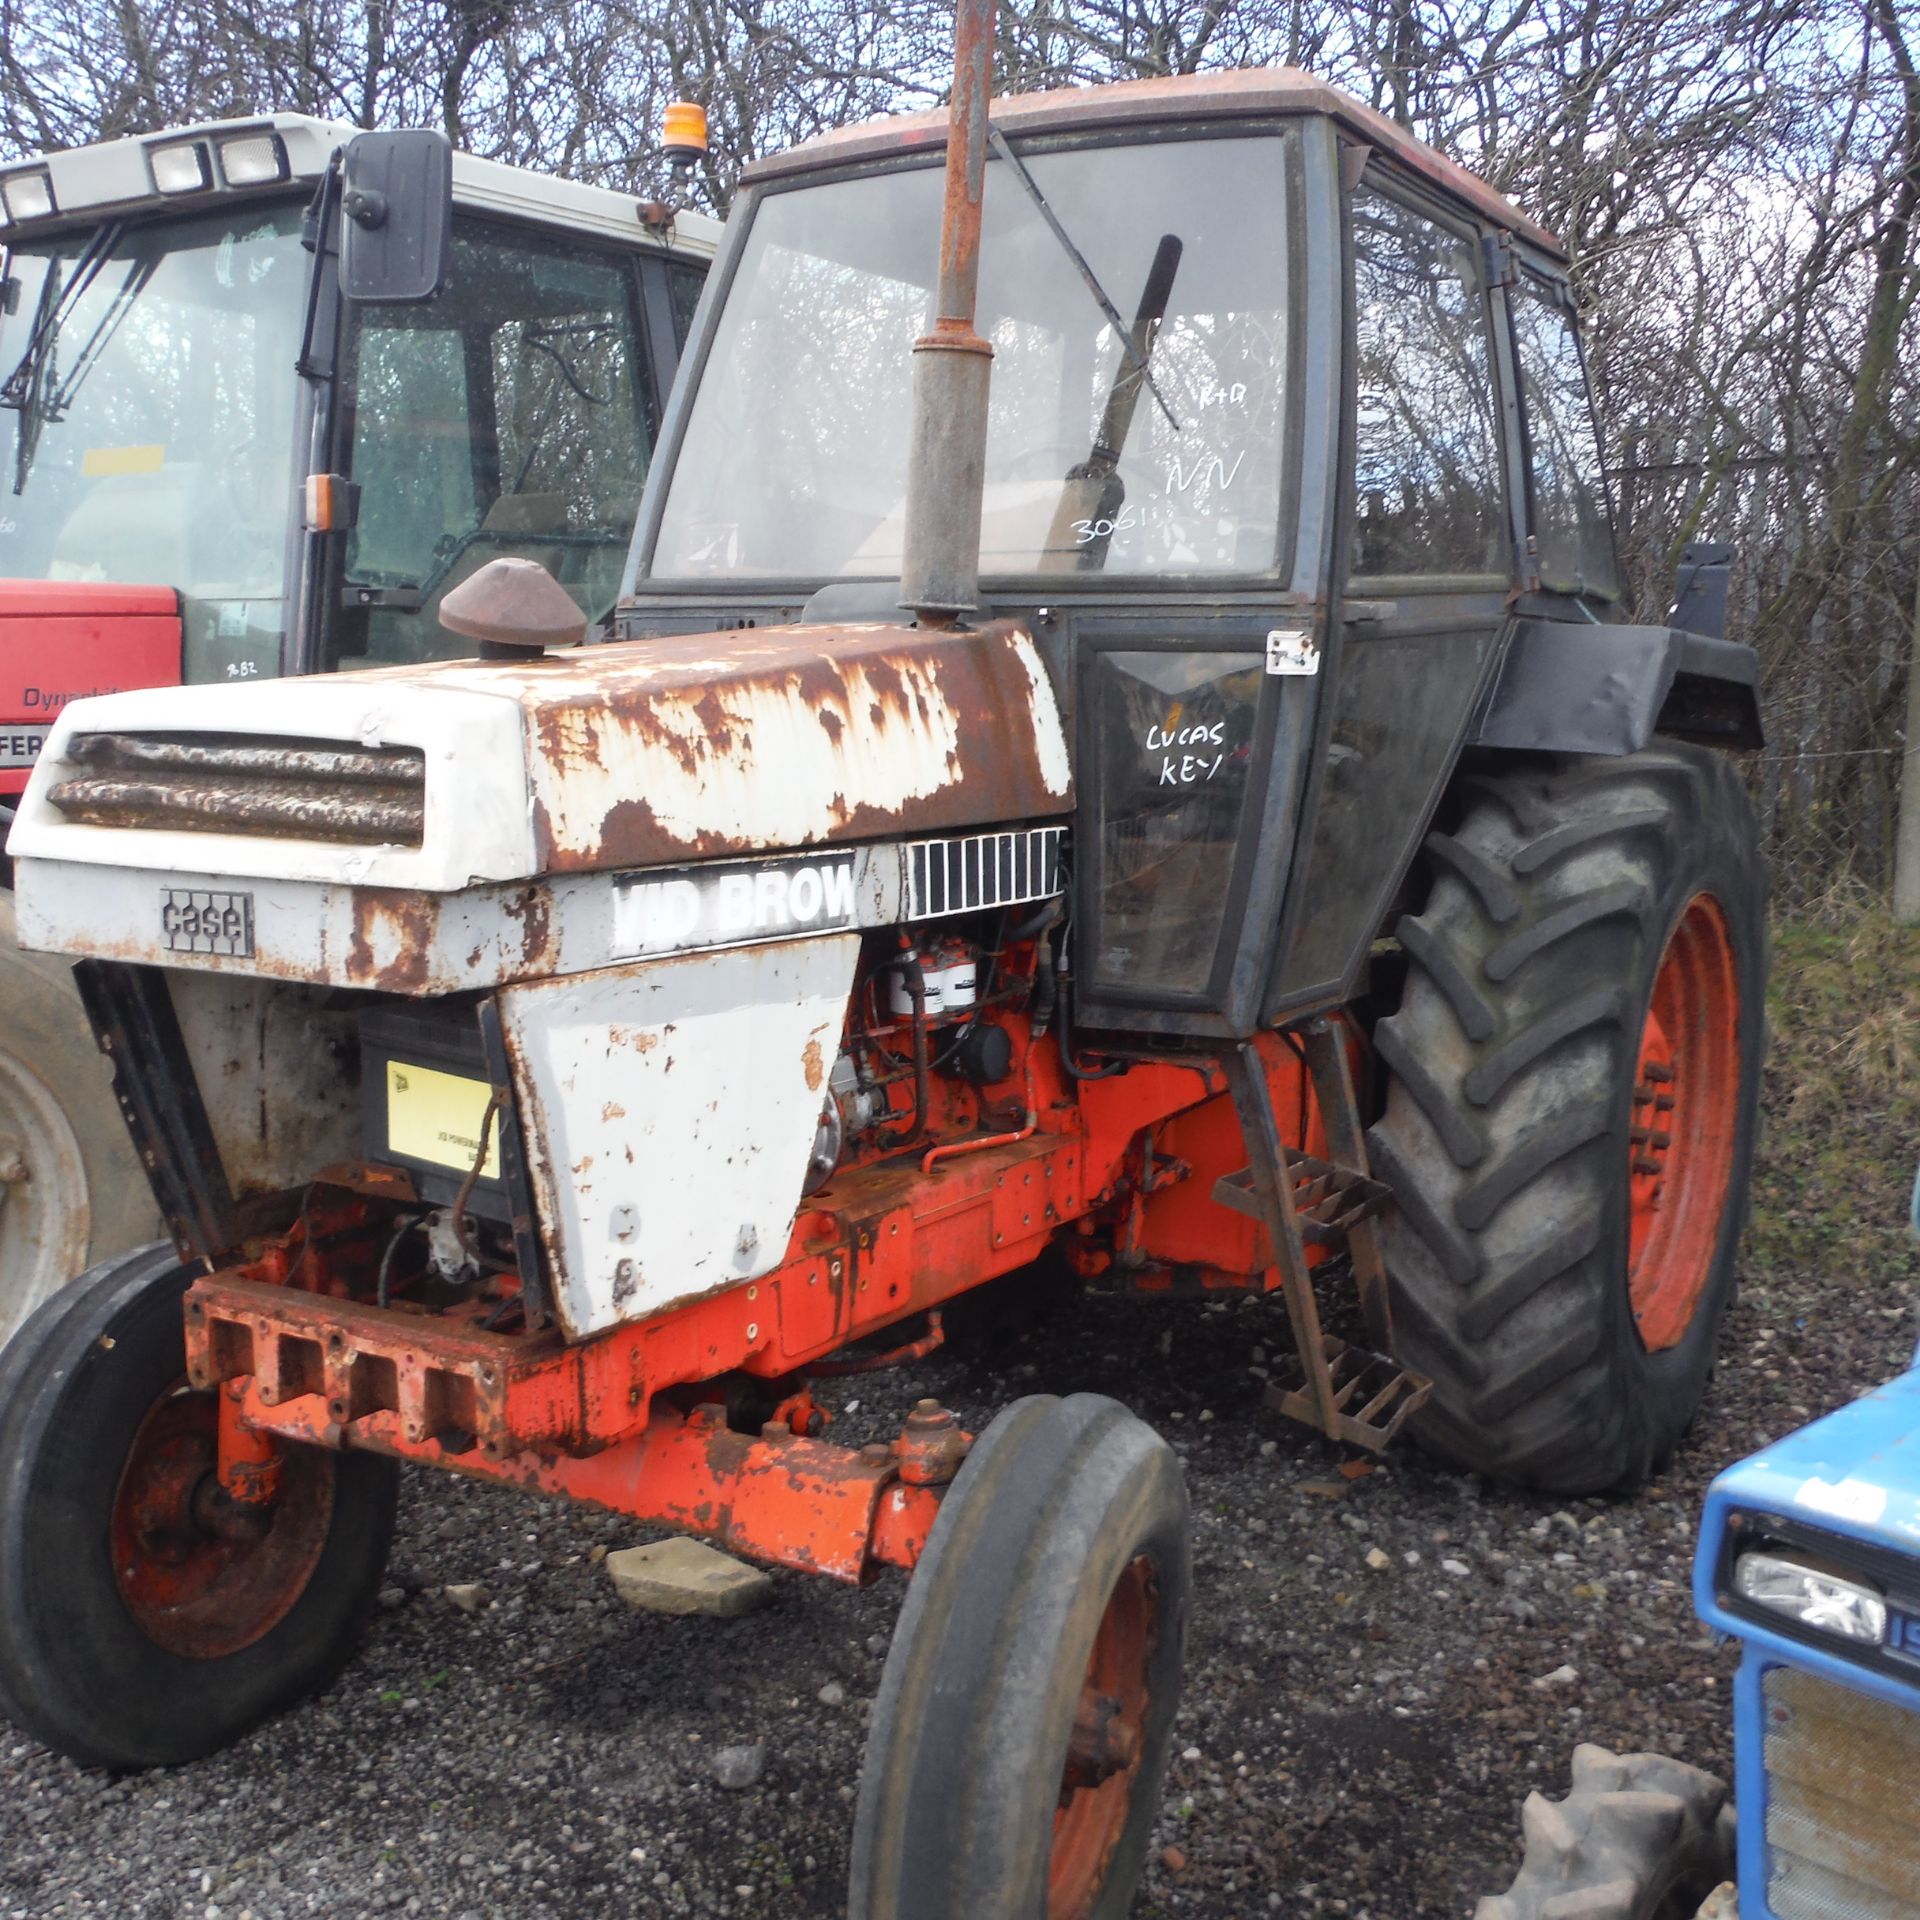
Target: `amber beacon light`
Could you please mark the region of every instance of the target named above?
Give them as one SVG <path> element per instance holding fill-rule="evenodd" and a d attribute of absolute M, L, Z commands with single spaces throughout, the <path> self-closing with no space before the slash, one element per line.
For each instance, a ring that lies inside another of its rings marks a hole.
<path fill-rule="evenodd" d="M 662 146 L 677 175 L 684 175 L 706 156 L 708 149 L 708 130 L 706 109 L 698 103 L 681 101 L 669 104 L 664 113 Z"/>

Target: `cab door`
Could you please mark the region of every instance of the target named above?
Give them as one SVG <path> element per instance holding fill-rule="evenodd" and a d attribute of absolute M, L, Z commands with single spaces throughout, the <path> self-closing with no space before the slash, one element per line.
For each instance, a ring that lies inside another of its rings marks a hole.
<path fill-rule="evenodd" d="M 1482 232 L 1449 206 L 1372 162 L 1348 197 L 1351 323 L 1346 395 L 1351 421 L 1341 480 L 1345 537 L 1334 553 L 1338 630 L 1327 725 L 1265 1013 L 1270 1020 L 1349 999 L 1453 768 L 1498 657 L 1516 575 L 1519 503 L 1508 481 L 1518 434 L 1504 332 Z"/>

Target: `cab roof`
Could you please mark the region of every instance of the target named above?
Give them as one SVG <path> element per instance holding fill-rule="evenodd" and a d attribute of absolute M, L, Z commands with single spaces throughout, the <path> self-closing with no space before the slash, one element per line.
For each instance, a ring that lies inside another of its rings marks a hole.
<path fill-rule="evenodd" d="M 309 185 L 322 175 L 333 152 L 362 129 L 287 111 L 237 119 L 197 123 L 108 140 L 19 161 L 0 162 L 0 183 L 22 174 L 45 173 L 51 180 L 56 213 L 7 225 L 0 207 L 0 234 L 9 240 L 30 238 L 112 215 L 163 209 L 185 212 Z M 699 214 L 679 213 L 664 234 L 645 226 L 636 196 L 454 151 L 453 188 L 456 205 L 646 246 L 711 257 L 718 243 L 720 223 Z M 287 166 L 281 179 L 237 188 L 227 185 L 219 155 L 223 141 L 271 131 L 277 138 Z M 162 194 L 154 181 L 149 155 L 156 150 L 191 144 L 204 148 L 206 184 L 201 189 Z"/>
<path fill-rule="evenodd" d="M 1333 119 L 1345 136 L 1385 153 L 1486 220 L 1525 239 L 1563 262 L 1568 256 L 1557 238 L 1477 175 L 1437 151 L 1355 97 L 1301 69 L 1281 66 L 1122 82 L 997 97 L 989 104 L 992 123 L 1010 136 L 1275 115 L 1321 115 Z M 859 161 L 944 151 L 949 115 L 944 107 L 930 112 L 883 117 L 826 133 L 749 165 L 742 173 L 743 184 L 752 184 Z"/>

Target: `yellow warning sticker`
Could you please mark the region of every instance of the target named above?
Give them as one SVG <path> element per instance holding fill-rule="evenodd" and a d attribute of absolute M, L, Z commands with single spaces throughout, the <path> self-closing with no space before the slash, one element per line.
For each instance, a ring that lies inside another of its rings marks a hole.
<path fill-rule="evenodd" d="M 480 1143 L 480 1130 L 492 1092 L 485 1082 L 390 1059 L 386 1064 L 388 1146 L 394 1152 L 466 1173 L 472 1166 Z M 482 1177 L 499 1178 L 498 1122 L 489 1131 Z"/>
<path fill-rule="evenodd" d="M 163 445 L 134 445 L 136 446 L 87 448 L 82 454 L 81 469 L 83 477 L 99 478 L 158 472 L 165 466 L 165 449 Z"/>

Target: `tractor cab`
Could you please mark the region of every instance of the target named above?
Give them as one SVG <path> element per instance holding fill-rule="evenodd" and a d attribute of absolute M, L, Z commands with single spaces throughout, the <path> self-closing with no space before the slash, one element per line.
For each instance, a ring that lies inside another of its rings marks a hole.
<path fill-rule="evenodd" d="M 415 205 L 390 193 L 378 228 L 341 211 L 403 137 L 281 114 L 105 142 L 0 170 L 0 803 L 17 794 L 51 719 L 68 699 L 129 686 L 235 680 L 470 651 L 437 621 L 444 594 L 493 556 L 519 553 L 548 566 L 594 620 L 611 608 L 655 427 L 718 228 L 694 215 L 650 228 L 633 199 L 466 156 L 402 162 Z M 436 274 L 410 291 L 372 282 L 339 298 L 341 249 L 430 221 Z"/>
<path fill-rule="evenodd" d="M 1349 994 L 1465 739 L 1481 730 L 1503 665 L 1585 685 L 1593 731 L 1629 723 L 1604 681 L 1626 617 L 1563 249 L 1510 204 L 1349 98 L 1296 71 L 1274 70 L 998 100 L 991 115 L 978 242 L 978 332 L 991 350 L 975 604 L 953 611 L 967 627 L 1017 621 L 1041 648 L 1074 730 L 1075 964 L 1081 1017 L 1106 1030 L 1169 1035 L 1235 1035 Z M 634 636 L 825 617 L 899 620 L 911 469 L 912 349 L 929 309 L 943 181 L 941 121 L 922 115 L 828 136 L 748 169 L 718 270 L 722 291 L 690 348 L 689 380 L 666 426 L 615 630 Z M 1492 727 L 1516 745 L 1545 733 L 1517 685 Z"/>

